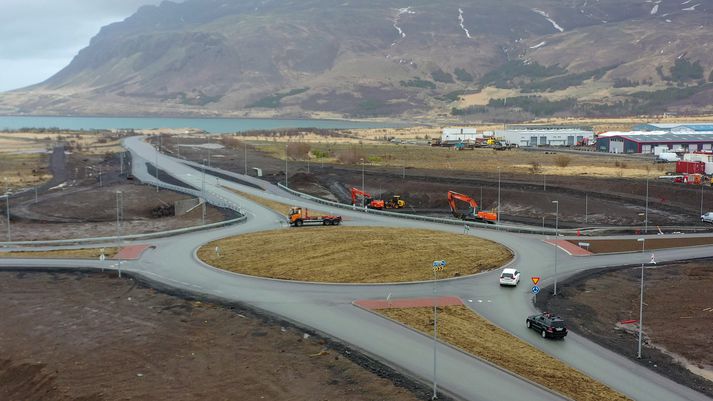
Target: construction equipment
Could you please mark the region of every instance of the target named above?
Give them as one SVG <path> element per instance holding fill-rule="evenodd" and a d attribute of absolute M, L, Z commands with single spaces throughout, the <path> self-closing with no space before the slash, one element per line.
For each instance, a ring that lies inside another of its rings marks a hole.
<path fill-rule="evenodd" d="M 448 201 L 452 214 L 457 218 L 465 220 L 486 222 L 487 223 L 493 223 L 497 222 L 497 212 L 490 212 L 482 211 L 476 201 L 469 196 L 452 191 L 448 191 Z M 457 208 L 456 204 L 456 200 L 462 201 L 468 203 L 469 209 L 467 213 L 460 213 Z"/>
<path fill-rule="evenodd" d="M 406 202 L 405 201 L 401 199 L 400 195 L 393 195 L 392 198 L 385 202 L 385 208 L 390 209 L 400 209 L 405 207 L 406 206 Z"/>
<path fill-rule="evenodd" d="M 301 207 L 292 207 L 289 212 L 288 218 L 289 220 L 289 224 L 294 227 L 300 227 L 306 224 L 338 225 L 343 221 L 341 216 L 326 215 L 322 216 L 309 216 L 308 208 L 303 210 Z"/>
<path fill-rule="evenodd" d="M 373 209 L 377 209 L 382 210 L 385 206 L 385 202 L 382 200 L 374 200 L 370 194 L 366 192 L 353 187 L 352 186 L 351 191 L 352 205 L 357 205 L 357 198 L 361 196 L 364 205 L 368 208 Z"/>

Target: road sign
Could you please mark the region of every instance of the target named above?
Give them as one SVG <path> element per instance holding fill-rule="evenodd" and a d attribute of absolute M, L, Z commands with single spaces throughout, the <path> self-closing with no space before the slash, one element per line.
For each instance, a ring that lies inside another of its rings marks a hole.
<path fill-rule="evenodd" d="M 447 264 L 445 260 L 438 260 L 433 262 L 433 270 L 436 271 L 444 271 Z"/>
<path fill-rule="evenodd" d="M 540 287 L 539 287 L 535 285 L 531 288 L 531 292 L 536 295 L 540 292 Z"/>
<path fill-rule="evenodd" d="M 535 276 L 531 277 L 531 279 L 534 285 L 537 285 L 540 280 L 540 277 L 538 276 Z"/>

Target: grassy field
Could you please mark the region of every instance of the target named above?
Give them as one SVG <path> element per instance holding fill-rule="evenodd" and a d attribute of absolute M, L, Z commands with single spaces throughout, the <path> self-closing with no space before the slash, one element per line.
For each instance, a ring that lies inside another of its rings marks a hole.
<path fill-rule="evenodd" d="M 202 246 L 198 252 L 199 258 L 212 266 L 231 271 L 250 275 L 291 280 L 340 283 L 378 283 L 429 280 L 432 275 L 431 266 L 434 256 L 448 260 L 448 270 L 443 274 L 443 278 L 467 275 L 498 268 L 513 258 L 508 249 L 493 242 L 469 236 L 424 230 L 368 227 L 319 227 L 298 228 L 249 234 L 215 241 Z M 216 255 L 215 246 L 220 248 L 220 255 Z"/>
<path fill-rule="evenodd" d="M 457 151 L 450 148 L 408 145 L 362 143 L 358 144 L 330 143 L 312 143 L 309 148 L 312 162 L 319 162 L 358 165 L 363 157 L 368 168 L 383 167 L 470 171 L 474 173 L 497 174 L 499 166 L 503 174 L 531 174 L 534 181 L 542 181 L 541 175 L 636 178 L 655 177 L 661 175 L 671 167 L 664 164 L 655 165 L 644 160 L 624 159 L 615 156 L 542 152 L 521 150 L 497 151 L 485 148 L 462 151 Z M 268 153 L 277 158 L 284 159 L 286 155 L 284 143 L 262 142 L 255 144 L 257 148 Z M 315 154 L 327 154 L 325 158 L 314 158 Z"/>
<path fill-rule="evenodd" d="M 77 259 L 99 259 L 102 248 L 87 248 L 83 249 L 73 249 L 49 251 L 36 251 L 0 252 L 0 258 L 48 258 L 52 259 L 56 258 Z M 118 248 L 114 247 L 103 248 L 105 257 L 110 258 L 114 257 L 118 252 Z"/>
<path fill-rule="evenodd" d="M 442 340 L 463 350 L 520 375 L 578 401 L 619 400 L 628 400 L 628 398 L 530 345 L 495 326 L 463 306 L 450 306 L 439 309 L 438 321 L 439 325 L 439 335 Z M 384 309 L 377 312 L 411 327 L 428 335 L 432 334 L 433 326 L 433 308 L 409 308 L 407 309 Z"/>
<path fill-rule="evenodd" d="M 0 148 L 0 178 L 0 182 L 2 193 L 4 193 L 6 188 L 12 189 L 33 186 L 46 181 L 52 178 L 47 169 L 48 163 L 48 154 L 44 153 L 11 153 L 5 150 L 8 148 Z"/>

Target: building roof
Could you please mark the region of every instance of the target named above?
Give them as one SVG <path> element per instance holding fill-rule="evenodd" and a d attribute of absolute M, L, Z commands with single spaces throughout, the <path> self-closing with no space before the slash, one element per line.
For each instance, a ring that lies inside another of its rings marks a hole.
<path fill-rule="evenodd" d="M 703 123 L 653 123 L 634 125 L 633 130 L 644 131 L 668 130 L 679 129 L 687 129 L 693 131 L 713 131 L 713 122 L 707 122 Z"/>
<path fill-rule="evenodd" d="M 600 136 L 606 138 L 619 137 L 638 143 L 680 143 L 703 142 L 713 142 L 713 132 L 701 132 L 679 133 L 674 133 L 658 131 L 659 132 L 633 132 L 629 133 L 621 132 L 606 133 L 610 135 Z"/>

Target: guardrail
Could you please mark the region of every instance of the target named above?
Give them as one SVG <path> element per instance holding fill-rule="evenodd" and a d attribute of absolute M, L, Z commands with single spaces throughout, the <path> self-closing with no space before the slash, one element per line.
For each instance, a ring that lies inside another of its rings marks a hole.
<path fill-rule="evenodd" d="M 371 214 L 407 219 L 432 222 L 443 224 L 459 225 L 512 232 L 533 234 L 550 235 L 554 236 L 556 232 L 561 236 L 588 236 L 609 234 L 618 232 L 620 233 L 624 232 L 633 233 L 637 232 L 642 233 L 646 230 L 646 226 L 612 226 L 600 227 L 562 228 L 556 229 L 545 227 L 522 226 L 503 224 L 492 224 L 426 216 L 422 216 L 411 214 L 390 212 L 381 210 L 368 209 L 340 203 L 327 200 L 297 191 L 278 183 L 277 185 L 282 189 L 294 195 L 304 199 L 334 207 Z M 696 227 L 675 226 L 671 227 L 661 227 L 661 229 L 679 231 L 704 232 L 709 230 L 704 227 Z M 649 226 L 648 229 L 654 235 L 657 231 L 656 226 Z"/>
<path fill-rule="evenodd" d="M 93 243 L 100 243 L 116 241 L 145 239 L 165 237 L 229 225 L 241 222 L 247 218 L 241 206 L 219 195 L 210 192 L 205 194 L 193 189 L 165 183 L 159 180 L 158 186 L 162 188 L 184 193 L 201 198 L 215 206 L 232 210 L 238 213 L 240 216 L 234 219 L 203 225 L 182 228 L 151 233 L 137 234 L 132 234 L 117 236 L 95 237 L 72 239 L 34 241 L 22 241 L 0 242 L 0 246 L 4 247 L 13 246 L 24 246 L 28 245 L 33 246 L 74 244 Z M 157 179 L 142 181 L 146 185 L 153 186 L 157 185 Z"/>

